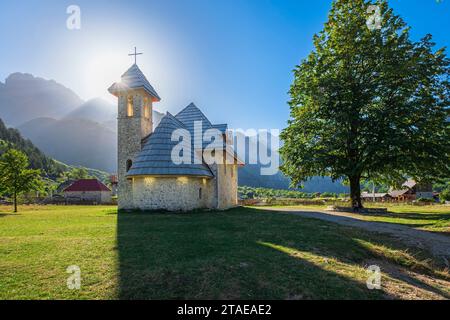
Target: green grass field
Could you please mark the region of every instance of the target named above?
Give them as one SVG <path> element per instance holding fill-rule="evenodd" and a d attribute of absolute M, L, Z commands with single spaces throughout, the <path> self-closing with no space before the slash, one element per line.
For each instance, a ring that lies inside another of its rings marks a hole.
<path fill-rule="evenodd" d="M 400 299 L 435 299 L 450 298 L 450 274 L 430 258 L 426 252 L 420 252 L 415 248 L 408 248 L 390 238 L 311 219 L 265 212 L 255 209 L 241 208 L 221 213 L 164 214 L 118 213 L 115 207 L 44 206 L 40 207 L 21 207 L 19 214 L 10 214 L 10 208 L 0 207 L 0 299 Z M 366 284 L 367 266 L 378 264 L 383 270 L 382 290 L 368 290 Z M 72 265 L 81 267 L 81 290 L 68 290 L 66 283 L 69 275 L 65 270 Z"/>

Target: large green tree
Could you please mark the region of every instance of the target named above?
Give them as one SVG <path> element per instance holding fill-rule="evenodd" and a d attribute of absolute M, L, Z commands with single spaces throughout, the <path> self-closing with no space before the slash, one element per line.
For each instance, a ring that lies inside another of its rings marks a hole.
<path fill-rule="evenodd" d="M 17 197 L 24 193 L 40 190 L 42 186 L 40 175 L 40 170 L 29 169 L 30 164 L 26 155 L 22 152 L 11 148 L 0 156 L 0 194 L 4 194 L 12 196 L 14 203 L 14 212 L 17 212 Z"/>
<path fill-rule="evenodd" d="M 406 23 L 388 7 L 387 1 L 335 0 L 324 28 L 314 39 L 314 49 L 309 55 L 294 71 L 295 78 L 290 91 L 291 121 L 280 137 L 285 141 L 281 151 L 283 159 L 282 171 L 292 178 L 293 184 L 297 185 L 313 176 L 329 176 L 336 180 L 345 179 L 350 184 L 352 203 L 355 209 L 362 208 L 360 185 L 361 179 L 392 183 L 411 177 L 421 181 L 450 176 L 450 141 L 449 128 L 446 120 L 450 103 L 449 62 L 444 49 L 435 50 L 431 35 L 427 35 L 418 42 L 412 41 Z"/>

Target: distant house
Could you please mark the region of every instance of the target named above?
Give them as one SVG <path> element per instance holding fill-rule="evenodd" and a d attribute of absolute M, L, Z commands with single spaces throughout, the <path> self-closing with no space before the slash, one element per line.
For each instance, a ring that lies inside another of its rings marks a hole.
<path fill-rule="evenodd" d="M 409 180 L 403 184 L 401 190 L 392 190 L 389 194 L 394 200 L 401 201 L 412 201 L 420 199 L 433 199 L 433 193 L 432 184 L 428 183 L 420 183 L 420 184 L 413 180 Z"/>
<path fill-rule="evenodd" d="M 69 186 L 63 190 L 64 197 L 66 198 L 67 202 L 74 202 L 98 204 L 106 204 L 111 203 L 111 190 L 101 182 L 96 179 L 82 179 L 76 181 Z"/>
<path fill-rule="evenodd" d="M 373 193 L 363 192 L 361 195 L 362 200 L 367 201 L 384 202 L 392 200 L 392 198 L 390 194 L 388 193 Z"/>

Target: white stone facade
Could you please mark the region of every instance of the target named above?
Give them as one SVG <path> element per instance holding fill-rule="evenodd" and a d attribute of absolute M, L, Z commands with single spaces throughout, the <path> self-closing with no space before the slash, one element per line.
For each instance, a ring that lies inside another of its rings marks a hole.
<path fill-rule="evenodd" d="M 194 177 L 134 177 L 130 183 L 132 186 L 132 204 L 126 209 L 134 209 L 151 211 L 156 210 L 179 211 L 191 211 L 197 209 L 212 209 L 225 210 L 231 208 L 236 207 L 238 203 L 237 194 L 237 165 L 228 165 L 225 173 L 225 165 L 219 165 L 216 178 L 211 179 Z"/>
<path fill-rule="evenodd" d="M 156 210 L 179 211 L 190 211 L 196 209 L 206 209 L 215 207 L 214 186 L 214 179 L 199 178 L 193 177 L 137 177 L 133 179 L 133 199 L 135 208 L 141 210 Z"/>
<path fill-rule="evenodd" d="M 223 164 L 217 166 L 216 177 L 218 189 L 217 194 L 217 209 L 223 210 L 238 206 L 237 189 L 237 165 L 233 164 Z"/>

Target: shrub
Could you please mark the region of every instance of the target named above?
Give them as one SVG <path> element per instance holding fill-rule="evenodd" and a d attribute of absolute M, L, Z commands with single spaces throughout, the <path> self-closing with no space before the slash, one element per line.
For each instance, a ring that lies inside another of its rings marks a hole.
<path fill-rule="evenodd" d="M 440 200 L 444 202 L 446 201 L 450 201 L 450 188 L 448 188 L 444 190 L 440 193 Z"/>
<path fill-rule="evenodd" d="M 423 198 L 419 198 L 417 201 L 420 203 L 432 203 L 436 201 L 433 199 Z"/>

